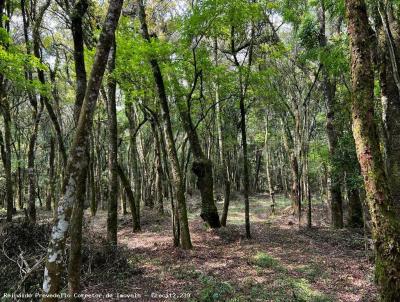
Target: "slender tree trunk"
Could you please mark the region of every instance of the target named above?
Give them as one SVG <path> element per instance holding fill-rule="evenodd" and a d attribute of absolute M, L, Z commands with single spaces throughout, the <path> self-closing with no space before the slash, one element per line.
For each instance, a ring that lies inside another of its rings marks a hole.
<path fill-rule="evenodd" d="M 73 143 L 71 147 L 62 190 L 62 196 L 58 204 L 57 218 L 54 223 L 49 244 L 43 284 L 43 293 L 51 294 L 43 299 L 45 301 L 55 301 L 58 299 L 50 296 L 52 294 L 58 294 L 60 290 L 60 282 L 62 270 L 62 262 L 72 209 L 74 204 L 78 202 L 79 184 L 81 173 L 86 170 L 87 162 L 86 146 L 89 141 L 89 135 L 93 120 L 93 115 L 101 84 L 104 73 L 106 67 L 104 63 L 107 59 L 114 37 L 115 31 L 122 8 L 122 0 L 115 0 L 110 2 L 104 25 L 100 35 L 98 44 L 89 81 L 86 89 L 85 98 L 80 111 L 80 116 Z"/>
<path fill-rule="evenodd" d="M 164 211 L 163 200 L 164 199 L 163 194 L 163 189 L 162 185 L 163 173 L 162 165 L 161 150 L 161 146 L 159 134 L 157 130 L 157 126 L 156 121 L 151 121 L 152 132 L 154 136 L 155 150 L 155 161 L 156 177 L 155 181 L 156 187 L 155 192 L 156 190 L 155 198 L 156 196 L 157 209 L 159 214 L 163 215 Z"/>
<path fill-rule="evenodd" d="M 137 213 L 135 200 L 134 193 L 133 193 L 131 188 L 130 183 L 123 170 L 121 166 L 117 164 L 117 171 L 121 181 L 121 183 L 124 189 L 129 202 L 130 210 L 132 218 L 132 224 L 133 232 L 139 232 L 140 230 L 140 222 L 137 218 L 136 212 Z"/>
<path fill-rule="evenodd" d="M 95 171 L 95 150 L 93 140 L 93 133 L 91 134 L 90 143 L 90 148 L 91 152 L 89 162 L 89 170 L 88 175 L 89 179 L 90 197 L 90 208 L 92 217 L 95 217 L 97 212 L 98 203 L 96 193 Z"/>
<path fill-rule="evenodd" d="M 384 135 L 385 157 L 386 170 L 387 170 L 390 189 L 396 206 L 400 214 L 400 118 L 400 95 L 395 82 L 394 75 L 394 71 L 392 67 L 389 51 L 389 44 L 388 40 L 392 38 L 385 34 L 380 16 L 374 19 L 376 20 L 376 32 L 378 40 L 379 51 L 378 53 L 379 81 L 381 89 L 382 117 Z"/>
<path fill-rule="evenodd" d="M 259 176 L 261 167 L 262 151 L 263 150 L 257 150 L 256 153 L 256 168 L 254 182 L 254 191 L 257 192 L 259 191 Z"/>
<path fill-rule="evenodd" d="M 241 127 L 242 142 L 243 156 L 243 181 L 244 191 L 243 189 L 245 208 L 245 222 L 246 238 L 251 238 L 250 226 L 249 203 L 249 169 L 248 156 L 247 143 L 246 120 L 246 116 L 243 93 L 240 98 L 240 105 Z"/>
<path fill-rule="evenodd" d="M 13 192 L 12 169 L 11 162 L 12 158 L 11 149 L 11 119 L 10 104 L 6 94 L 6 80 L 0 72 L 0 107 L 4 122 L 4 154 L 3 158 L 5 177 L 5 195 L 7 211 L 7 221 L 10 222 L 12 221 L 13 209 Z M 5 4 L 5 1 L 1 1 L 0 6 L 0 29 L 4 29 L 8 30 L 6 20 L 4 22 L 6 26 L 3 26 L 3 12 Z"/>
<path fill-rule="evenodd" d="M 170 175 L 170 166 L 168 162 L 168 155 L 166 146 L 165 137 L 163 134 L 163 130 L 161 124 L 157 123 L 160 140 L 160 144 L 162 153 L 162 158 L 164 166 L 165 173 L 166 179 L 165 178 L 167 188 L 166 190 L 168 193 L 170 200 L 171 208 L 171 212 L 173 236 L 173 241 L 175 247 L 179 246 L 180 238 L 180 229 L 179 218 L 178 207 L 174 198 L 173 184 Z"/>
<path fill-rule="evenodd" d="M 336 159 L 338 157 L 337 152 L 337 128 L 335 124 L 335 114 L 336 106 L 335 93 L 336 87 L 335 83 L 331 80 L 327 69 L 323 67 L 322 70 L 322 87 L 327 110 L 327 117 L 326 128 L 328 140 L 329 154 L 329 158 L 328 175 L 329 179 L 328 183 L 329 197 L 329 203 L 331 207 L 331 222 L 333 228 L 343 228 L 343 213 L 342 204 L 341 181 L 340 169 L 337 168 Z M 320 39 L 319 44 L 322 49 L 327 48 L 327 42 L 325 26 L 325 8 L 324 1 L 321 1 L 321 7 L 319 10 L 320 32 Z"/>
<path fill-rule="evenodd" d="M 49 177 L 48 189 L 48 193 L 46 201 L 46 209 L 51 212 L 52 205 L 55 198 L 55 146 L 55 141 L 53 136 L 51 136 L 50 139 L 50 143 L 49 164 L 49 172 L 48 179 Z"/>
<path fill-rule="evenodd" d="M 353 133 L 356 144 L 357 155 L 359 160 L 366 190 L 366 198 L 372 222 L 372 232 L 375 248 L 375 273 L 382 301 L 400 301 L 400 224 L 394 206 L 393 198 L 391 196 L 380 150 L 377 129 L 374 119 L 374 75 L 372 65 L 370 43 L 370 32 L 366 5 L 363 0 L 346 0 L 346 11 L 348 19 L 348 28 L 350 39 L 352 67 L 352 109 Z"/>
<path fill-rule="evenodd" d="M 7 221 L 10 222 L 12 221 L 13 209 L 13 186 L 11 164 L 11 117 L 9 105 L 8 101 L 0 90 L 1 106 L 3 116 L 4 126 L 4 154 L 2 154 L 5 174 L 5 194 L 7 213 Z M 0 85 L 3 86 L 3 79 L 0 79 Z"/>
<path fill-rule="evenodd" d="M 116 111 L 116 81 L 111 78 L 108 82 L 108 95 L 107 99 L 108 117 L 109 153 L 108 170 L 109 168 L 109 193 L 108 208 L 107 231 L 107 240 L 111 245 L 116 246 L 117 244 L 117 233 L 118 211 L 118 138 L 117 118 Z M 115 68 L 116 45 L 114 40 L 113 46 L 110 52 L 110 57 L 108 65 L 109 72 L 112 73 Z"/>
<path fill-rule="evenodd" d="M 267 178 L 268 184 L 269 194 L 271 202 L 272 213 L 275 214 L 275 192 L 274 192 L 270 170 L 270 152 L 268 144 L 268 131 L 269 126 L 268 119 L 268 114 L 267 112 L 265 134 L 264 143 L 265 161 Z"/>
<path fill-rule="evenodd" d="M 227 158 L 226 151 L 222 131 L 222 116 L 221 109 L 219 103 L 219 99 L 218 88 L 217 86 L 216 98 L 217 106 L 216 104 L 217 122 L 218 136 L 219 146 L 220 154 L 219 152 L 222 173 L 221 174 L 223 178 L 224 188 L 224 200 L 223 209 L 221 217 L 221 225 L 226 226 L 230 201 L 230 197 L 231 185 L 229 173 L 229 159 Z"/>
<path fill-rule="evenodd" d="M 182 171 L 180 166 L 173 135 L 168 102 L 163 79 L 161 71 L 159 66 L 157 60 L 151 58 L 150 62 L 157 89 L 162 111 L 162 118 L 167 150 L 170 162 L 171 162 L 172 177 L 175 189 L 175 193 L 178 207 L 181 239 L 181 246 L 185 249 L 191 249 L 192 247 L 190 236 L 186 205 L 186 201 L 184 193 L 184 185 Z M 137 2 L 139 9 L 139 17 L 143 38 L 150 43 L 150 37 L 147 26 L 146 19 L 145 8 L 142 0 L 138 0 Z"/>
<path fill-rule="evenodd" d="M 138 222 L 140 227 L 140 207 L 141 189 L 141 185 L 139 169 L 138 162 L 137 137 L 137 133 L 136 128 L 138 126 L 135 119 L 135 113 L 132 104 L 127 104 L 125 113 L 128 119 L 129 125 L 130 140 L 131 158 L 131 166 L 133 178 L 134 199 L 136 206 L 135 205 L 136 214 L 135 212 L 136 217 L 135 218 Z"/>
<path fill-rule="evenodd" d="M 87 176 L 89 175 L 88 167 L 90 160 L 90 151 L 88 147 L 90 144 L 90 133 L 89 131 L 87 142 L 84 153 L 85 159 L 88 163 L 80 172 L 78 176 L 79 180 L 77 184 L 77 199 L 73 206 L 71 218 L 70 236 L 71 238 L 70 257 L 68 267 L 68 286 L 69 294 L 73 297 L 71 300 L 76 301 L 80 299 L 74 297 L 74 294 L 79 293 L 80 289 L 81 254 L 82 240 L 82 231 L 84 212 L 84 204 L 86 193 Z M 73 5 L 71 17 L 71 29 L 74 46 L 74 54 L 75 72 L 77 77 L 76 82 L 74 117 L 75 124 L 78 124 L 79 116 L 84 101 L 87 85 L 84 55 L 83 34 L 82 21 L 88 6 L 86 0 L 80 0 Z"/>
<path fill-rule="evenodd" d="M 42 111 L 42 104 L 40 104 L 40 108 L 37 108 L 37 104 L 34 108 L 33 118 L 34 124 L 33 131 L 30 137 L 29 143 L 28 154 L 28 172 L 29 186 L 28 209 L 28 217 L 30 222 L 35 223 L 36 221 L 36 208 L 35 204 L 36 202 L 37 194 L 36 190 L 37 186 L 35 166 L 35 161 L 36 143 L 39 127 Z"/>

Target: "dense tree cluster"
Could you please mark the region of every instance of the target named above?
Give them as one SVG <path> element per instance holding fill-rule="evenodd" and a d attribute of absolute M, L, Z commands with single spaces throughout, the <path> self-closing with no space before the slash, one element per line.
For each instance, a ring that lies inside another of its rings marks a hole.
<path fill-rule="evenodd" d="M 11 221 L 18 210 L 32 223 L 38 223 L 38 207 L 52 212 L 54 221 L 44 274 L 43 291 L 52 295 L 60 291 L 66 240 L 69 235 L 71 242 L 68 270 L 68 286 L 71 293 L 79 292 L 82 236 L 82 225 L 86 208 L 94 218 L 98 210 L 107 210 L 107 239 L 112 249 L 117 246 L 117 227 L 119 206 L 123 214 L 131 212 L 133 233 L 141 230 L 141 208 L 146 207 L 171 216 L 173 245 L 186 249 L 192 248 L 187 209 L 187 196 L 199 191 L 202 220 L 212 229 L 227 225 L 231 192 L 241 192 L 244 204 L 246 237 L 251 239 L 250 194 L 267 191 L 274 211 L 276 193 L 290 197 L 293 213 L 299 221 L 306 216 L 304 227 L 313 227 L 312 200 L 322 200 L 329 209 L 332 228 L 363 228 L 372 234 L 375 250 L 376 278 L 383 301 L 400 301 L 400 74 L 400 5 L 398 1 L 330 0 L 205 0 L 201 1 L 111 0 L 107 3 L 85 0 L 0 0 L 0 143 L 2 164 L 0 168 L 0 196 L 5 220 Z M 223 211 L 218 213 L 215 200 L 223 199 Z"/>

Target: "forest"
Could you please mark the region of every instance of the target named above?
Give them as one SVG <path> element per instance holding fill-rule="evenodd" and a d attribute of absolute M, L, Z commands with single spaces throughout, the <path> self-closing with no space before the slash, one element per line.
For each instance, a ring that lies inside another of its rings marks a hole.
<path fill-rule="evenodd" d="M 39 0 L 0 0 L 0 301 L 295 301 L 400 302 L 400 0 L 391 0 Z"/>

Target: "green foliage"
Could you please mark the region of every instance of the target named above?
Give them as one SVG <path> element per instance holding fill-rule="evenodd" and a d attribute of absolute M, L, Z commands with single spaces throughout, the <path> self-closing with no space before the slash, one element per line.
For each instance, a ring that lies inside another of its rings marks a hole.
<path fill-rule="evenodd" d="M 302 22 L 298 31 L 298 36 L 300 43 L 300 45 L 307 49 L 311 50 L 319 46 L 319 26 L 317 20 L 312 15 L 308 14 L 307 14 L 302 21 Z"/>
<path fill-rule="evenodd" d="M 0 72 L 4 75 L 6 79 L 10 80 L 14 86 L 20 89 L 24 89 L 33 90 L 37 89 L 42 92 L 46 91 L 49 88 L 43 87 L 38 80 L 29 81 L 25 77 L 25 72 L 30 69 L 33 70 L 39 69 L 46 70 L 46 66 L 40 63 L 38 59 L 31 55 L 27 55 L 15 46 L 11 45 L 6 48 L 0 45 Z"/>
<path fill-rule="evenodd" d="M 229 282 L 222 282 L 218 280 L 213 277 L 202 274 L 199 278 L 199 280 L 203 287 L 200 293 L 199 301 L 204 302 L 224 301 L 232 294 L 234 293 L 234 289 Z"/>
<path fill-rule="evenodd" d="M 253 257 L 254 264 L 263 268 L 274 268 L 272 269 L 279 268 L 280 266 L 279 261 L 278 261 L 274 258 L 268 254 L 263 252 L 258 252 L 254 258 Z"/>

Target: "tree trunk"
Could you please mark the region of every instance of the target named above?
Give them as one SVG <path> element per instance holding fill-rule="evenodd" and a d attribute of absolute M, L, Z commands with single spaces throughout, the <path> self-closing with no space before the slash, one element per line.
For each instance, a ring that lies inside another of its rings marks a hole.
<path fill-rule="evenodd" d="M 60 282 L 62 270 L 62 262 L 69 225 L 70 218 L 73 206 L 78 200 L 78 190 L 81 173 L 86 170 L 87 164 L 86 146 L 89 141 L 89 135 L 93 120 L 93 115 L 99 93 L 99 91 L 106 66 L 105 65 L 114 37 L 115 31 L 122 8 L 122 0 L 115 0 L 110 2 L 104 25 L 100 35 L 91 73 L 81 110 L 78 124 L 71 148 L 62 189 L 62 196 L 58 204 L 57 216 L 52 229 L 48 250 L 43 285 L 43 293 L 51 295 L 43 298 L 44 301 L 54 301 L 59 300 L 50 294 L 58 294 L 60 290 Z"/>
<path fill-rule="evenodd" d="M 37 182 L 36 182 L 35 159 L 36 143 L 39 127 L 42 111 L 42 104 L 40 104 L 40 108 L 37 108 L 37 103 L 34 107 L 33 118 L 34 124 L 33 131 L 31 135 L 29 140 L 28 157 L 28 173 L 29 185 L 28 208 L 28 217 L 31 223 L 36 223 L 36 206 L 35 206 L 37 194 L 36 189 Z"/>
<path fill-rule="evenodd" d="M 155 120 L 151 121 L 152 132 L 154 136 L 155 150 L 155 161 L 156 177 L 155 182 L 156 188 L 155 190 L 156 194 L 155 194 L 158 213 L 162 215 L 164 214 L 163 198 L 163 189 L 162 185 L 163 173 L 162 164 L 161 151 L 161 147 L 159 134 L 157 130 L 157 125 Z"/>
<path fill-rule="evenodd" d="M 93 140 L 93 133 L 91 136 L 90 147 L 91 153 L 89 161 L 89 175 L 88 173 L 89 178 L 90 198 L 90 208 L 92 217 L 96 216 L 98 206 L 98 202 L 96 194 L 97 190 L 96 191 L 95 172 L 95 150 Z"/>
<path fill-rule="evenodd" d="M 335 97 L 336 85 L 330 78 L 329 74 L 326 68 L 322 66 L 322 87 L 327 110 L 327 117 L 326 128 L 328 140 L 329 156 L 328 177 L 329 203 L 331 207 L 331 223 L 333 228 L 343 228 L 343 213 L 342 204 L 341 181 L 340 168 L 338 170 L 336 161 L 338 156 L 337 153 L 337 131 L 335 123 L 335 119 L 336 101 Z M 324 1 L 321 1 L 321 8 L 319 9 L 320 35 L 319 44 L 322 49 L 327 48 L 327 42 L 325 26 L 325 10 Z"/>
<path fill-rule="evenodd" d="M 359 160 L 366 190 L 366 198 L 372 222 L 372 232 L 375 248 L 375 273 L 379 288 L 382 301 L 400 301 L 400 223 L 396 215 L 392 197 L 389 190 L 388 181 L 383 166 L 383 161 L 380 151 L 376 125 L 374 119 L 374 75 L 372 65 L 370 43 L 370 30 L 368 20 L 366 4 L 363 0 L 346 0 L 346 9 L 348 20 L 348 28 L 350 39 L 352 67 L 352 109 L 353 133 L 356 144 L 357 155 Z"/>
<path fill-rule="evenodd" d="M 162 75 L 159 65 L 156 59 L 151 59 L 150 62 L 154 78 L 156 83 L 159 100 L 161 104 L 163 126 L 167 150 L 170 162 L 171 162 L 172 177 L 175 189 L 175 193 L 178 207 L 181 239 L 181 246 L 185 249 L 191 249 L 192 247 L 190 236 L 186 205 L 186 201 L 184 193 L 184 185 L 182 171 L 180 166 L 173 135 L 168 102 Z M 137 2 L 139 9 L 139 19 L 141 24 L 142 36 L 146 41 L 150 42 L 150 36 L 147 27 L 145 9 L 142 0 L 138 0 Z"/>
<path fill-rule="evenodd" d="M 348 226 L 354 228 L 359 228 L 363 226 L 363 220 L 362 205 L 360 197 L 359 190 L 354 188 L 349 188 L 348 191 L 348 200 L 349 204 L 348 219 Z"/>
<path fill-rule="evenodd" d="M 378 53 L 379 81 L 381 89 L 382 117 L 384 134 L 385 160 L 386 168 L 388 175 L 390 189 L 397 209 L 400 210 L 400 118 L 400 95 L 395 83 L 394 74 L 390 58 L 388 37 L 385 33 L 380 16 L 374 19 L 376 20 L 376 33 L 378 40 L 379 51 Z"/>
<path fill-rule="evenodd" d="M 271 205 L 272 213 L 275 214 L 275 194 L 270 173 L 270 152 L 268 144 L 268 135 L 269 127 L 268 118 L 268 114 L 267 112 L 265 134 L 264 143 L 265 161 L 267 178 L 269 194 L 271 202 Z"/>
<path fill-rule="evenodd" d="M 248 155 L 247 144 L 246 121 L 246 115 L 244 101 L 243 92 L 240 98 L 240 105 L 241 127 L 242 142 L 243 156 L 243 181 L 244 191 L 243 189 L 245 208 L 245 222 L 246 238 L 251 238 L 250 227 L 249 203 L 249 170 Z"/>
<path fill-rule="evenodd" d="M 3 94 L 3 80 L 1 77 L 0 82 L 1 87 L 0 90 L 1 106 L 4 123 L 4 154 L 2 154 L 3 161 L 5 174 L 5 194 L 7 213 L 7 221 L 10 222 L 12 221 L 13 209 L 13 186 L 11 164 L 11 117 L 9 105 L 7 98 Z"/>
<path fill-rule="evenodd" d="M 109 176 L 109 191 L 108 208 L 107 231 L 107 241 L 113 246 L 117 246 L 117 234 L 118 212 L 118 167 L 118 131 L 116 109 L 116 81 L 112 78 L 108 80 L 108 95 L 107 99 L 108 119 L 109 150 L 108 154 L 109 158 L 108 162 Z M 116 44 L 114 40 L 112 49 L 110 51 L 110 57 L 108 67 L 109 72 L 112 73 L 115 67 Z"/>
<path fill-rule="evenodd" d="M 52 135 L 50 138 L 50 143 L 49 164 L 49 172 L 48 179 L 49 177 L 48 189 L 48 193 L 46 201 L 46 209 L 51 212 L 53 201 L 55 198 L 55 147 L 55 143 L 54 138 Z"/>
<path fill-rule="evenodd" d="M 221 217 L 221 226 L 226 226 L 230 201 L 230 188 L 231 186 L 229 172 L 229 161 L 226 153 L 227 151 L 225 145 L 223 133 L 222 128 L 223 118 L 220 103 L 218 78 L 217 83 L 215 88 L 216 116 L 217 130 L 218 136 L 219 154 L 220 166 L 221 174 L 224 186 L 224 200 L 223 209 Z M 214 57 L 215 65 L 218 66 L 218 44 L 216 38 L 214 45 Z"/>
<path fill-rule="evenodd" d="M 132 104 L 127 104 L 125 113 L 128 119 L 129 125 L 130 140 L 131 158 L 131 169 L 133 176 L 133 185 L 134 197 L 136 214 L 135 218 L 140 226 L 140 209 L 141 187 L 140 174 L 138 164 L 138 157 L 136 127 L 138 127 L 135 118 L 135 113 Z"/>
<path fill-rule="evenodd" d="M 89 174 L 87 165 L 80 172 L 78 176 L 77 191 L 77 199 L 73 206 L 71 220 L 70 235 L 71 239 L 70 256 L 68 267 L 68 286 L 69 294 L 73 297 L 72 300 L 80 300 L 74 297 L 74 293 L 79 293 L 80 289 L 81 256 L 82 234 L 82 230 L 84 213 L 84 204 L 86 192 L 87 175 Z M 82 0 L 75 3 L 71 17 L 71 29 L 73 38 L 74 46 L 75 73 L 77 78 L 76 83 L 75 99 L 74 118 L 75 124 L 78 124 L 79 115 L 84 101 L 87 86 L 83 47 L 82 20 L 87 8 L 86 0 Z M 89 159 L 90 131 L 84 147 L 84 151 L 85 161 L 90 162 L 90 157 Z"/>
<path fill-rule="evenodd" d="M 121 183 L 125 191 L 129 203 L 132 219 L 132 224 L 133 232 L 138 232 L 141 230 L 140 226 L 140 222 L 137 218 L 136 212 L 137 214 L 135 199 L 134 193 L 132 191 L 129 181 L 120 165 L 117 165 L 117 171 L 121 181 Z"/>

